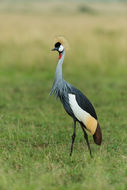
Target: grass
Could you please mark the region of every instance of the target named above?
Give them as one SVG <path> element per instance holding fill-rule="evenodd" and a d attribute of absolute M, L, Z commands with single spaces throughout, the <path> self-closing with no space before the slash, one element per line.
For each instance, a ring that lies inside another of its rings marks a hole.
<path fill-rule="evenodd" d="M 82 14 L 76 11 L 80 5 L 74 4 L 74 10 L 65 14 L 65 9 L 68 4 L 63 4 L 63 12 L 58 11 L 60 3 L 53 6 L 49 3 L 50 11 L 37 13 L 32 11 L 17 11 L 17 4 L 10 10 L 5 3 L 0 13 L 0 118 L 0 189 L 5 190 L 57 190 L 74 190 L 78 189 L 97 190 L 125 190 L 127 187 L 126 177 L 127 179 L 127 137 L 126 139 L 127 127 L 126 111 L 127 105 L 127 47 L 126 45 L 127 39 L 126 13 L 124 4 L 115 4 L 112 9 L 112 13 L 107 12 L 109 4 L 105 5 L 101 4 L 95 4 L 96 10 L 103 9 L 103 13 L 99 11 L 98 15 Z M 96 107 L 103 135 L 103 142 L 101 148 L 95 145 L 91 136 L 89 136 L 93 157 L 91 160 L 80 126 L 77 126 L 77 136 L 72 157 L 69 157 L 72 131 L 73 131 L 72 120 L 65 112 L 59 101 L 57 102 L 54 97 L 49 97 L 49 93 L 51 88 L 54 77 L 55 69 L 57 62 L 57 55 L 49 51 L 53 46 L 53 39 L 55 35 L 64 35 L 68 40 L 71 48 L 66 53 L 66 58 L 63 66 L 64 78 L 85 93 Z M 36 3 L 36 9 L 42 10 L 49 5 L 41 3 Z M 57 5 L 57 9 L 53 8 Z"/>

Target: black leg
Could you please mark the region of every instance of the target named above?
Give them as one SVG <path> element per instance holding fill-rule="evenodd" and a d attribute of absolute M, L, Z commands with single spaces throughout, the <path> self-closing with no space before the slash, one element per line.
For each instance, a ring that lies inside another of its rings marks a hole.
<path fill-rule="evenodd" d="M 91 158 L 92 156 L 90 145 L 88 140 L 88 136 L 83 126 L 82 127 L 82 123 L 81 125 L 84 135 L 84 137 L 87 143 L 88 148 L 90 153 Z"/>
<path fill-rule="evenodd" d="M 73 150 L 73 145 L 75 140 L 76 134 L 76 120 L 74 120 L 74 129 L 72 137 L 72 142 L 71 146 L 70 155 L 71 157 Z"/>

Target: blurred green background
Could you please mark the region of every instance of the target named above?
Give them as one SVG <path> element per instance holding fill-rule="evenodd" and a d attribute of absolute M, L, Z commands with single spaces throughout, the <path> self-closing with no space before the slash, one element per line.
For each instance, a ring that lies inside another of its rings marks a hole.
<path fill-rule="evenodd" d="M 85 189 L 90 190 L 123 190 L 127 189 L 127 108 L 127 1 L 61 1 L 23 0 L 1 0 L 0 3 L 0 190 L 60 190 L 81 190 Z M 60 102 L 53 97 L 49 97 L 49 93 L 51 89 L 58 59 L 57 54 L 50 51 L 54 44 L 54 38 L 59 35 L 64 36 L 68 42 L 69 46 L 63 66 L 64 78 L 83 92 L 92 102 L 96 109 L 103 134 L 103 142 L 101 148 L 95 145 L 91 136 L 89 136 L 93 157 L 91 160 L 80 126 L 77 126 L 77 136 L 72 157 L 70 159 L 69 154 L 73 129 L 72 120 L 65 112 Z"/>

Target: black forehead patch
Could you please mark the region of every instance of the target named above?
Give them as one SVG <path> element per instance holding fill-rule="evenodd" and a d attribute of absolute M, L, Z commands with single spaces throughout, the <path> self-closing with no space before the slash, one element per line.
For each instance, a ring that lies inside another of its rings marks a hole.
<path fill-rule="evenodd" d="M 55 47 L 60 47 L 61 43 L 59 42 L 58 41 L 55 45 Z"/>

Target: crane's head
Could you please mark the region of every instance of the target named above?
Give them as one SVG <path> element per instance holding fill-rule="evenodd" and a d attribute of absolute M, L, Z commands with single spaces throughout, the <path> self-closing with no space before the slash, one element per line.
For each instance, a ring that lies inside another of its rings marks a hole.
<path fill-rule="evenodd" d="M 59 55 L 59 60 L 62 56 L 63 51 L 64 53 L 64 48 L 62 44 L 60 42 L 56 42 L 58 43 L 55 43 L 54 48 L 53 47 L 52 51 L 58 51 Z"/>

